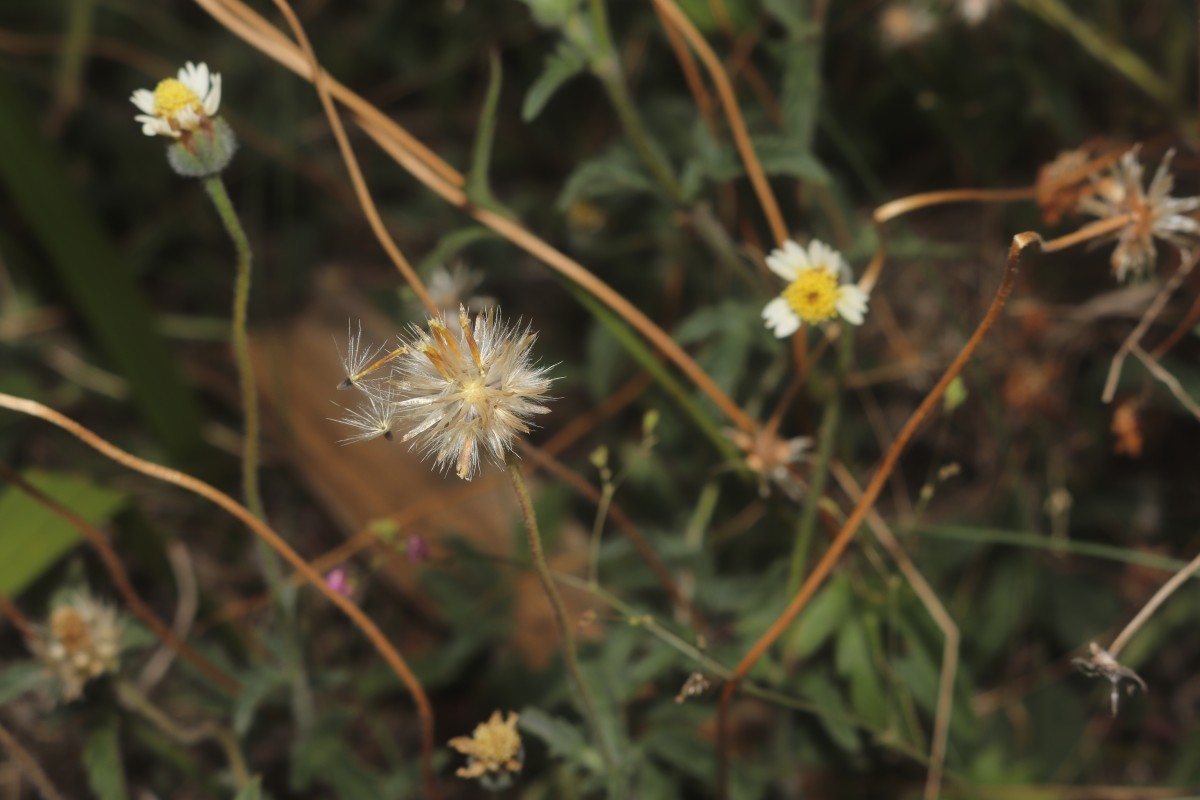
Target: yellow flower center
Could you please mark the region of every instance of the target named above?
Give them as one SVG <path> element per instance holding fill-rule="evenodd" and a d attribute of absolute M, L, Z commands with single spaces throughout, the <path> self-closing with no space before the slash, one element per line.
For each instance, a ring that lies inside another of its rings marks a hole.
<path fill-rule="evenodd" d="M 808 323 L 817 323 L 833 318 L 836 314 L 836 305 L 840 295 L 838 279 L 836 273 L 827 269 L 820 267 L 803 271 L 781 294 L 795 314 Z"/>
<path fill-rule="evenodd" d="M 506 762 L 516 757 L 520 751 L 521 741 L 519 734 L 508 726 L 497 722 L 496 724 L 479 725 L 474 734 L 475 757 L 490 764 L 502 765 Z"/>
<path fill-rule="evenodd" d="M 169 78 L 160 82 L 154 91 L 155 115 L 173 122 L 179 113 L 189 108 L 198 115 L 203 115 L 203 104 L 194 92 L 180 81 L 174 78 Z"/>

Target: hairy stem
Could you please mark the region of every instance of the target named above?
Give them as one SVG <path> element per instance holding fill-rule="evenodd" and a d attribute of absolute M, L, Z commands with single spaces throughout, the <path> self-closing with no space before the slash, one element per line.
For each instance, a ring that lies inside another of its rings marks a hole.
<path fill-rule="evenodd" d="M 584 677 L 578 661 L 576 639 L 565 605 L 562 600 L 545 557 L 538 525 L 520 462 L 514 453 L 509 453 L 506 464 L 523 517 L 531 558 L 543 588 L 552 608 L 556 624 L 563 641 L 563 652 L 567 671 L 582 712 L 587 720 L 604 759 L 610 781 L 618 772 L 618 761 L 614 746 L 600 723 L 593 694 Z"/>

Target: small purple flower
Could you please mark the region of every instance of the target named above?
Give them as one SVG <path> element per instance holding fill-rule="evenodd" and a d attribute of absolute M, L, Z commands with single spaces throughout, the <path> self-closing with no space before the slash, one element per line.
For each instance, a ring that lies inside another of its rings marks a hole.
<path fill-rule="evenodd" d="M 350 577 L 348 570 L 344 567 L 339 566 L 332 569 L 326 574 L 325 579 L 326 585 L 334 591 L 345 597 L 351 597 L 355 588 L 354 582 Z"/>
<path fill-rule="evenodd" d="M 430 556 L 429 546 L 423 537 L 418 534 L 413 534 L 408 537 L 406 544 L 406 553 L 407 557 L 411 562 L 418 563 L 422 563 L 429 560 Z"/>

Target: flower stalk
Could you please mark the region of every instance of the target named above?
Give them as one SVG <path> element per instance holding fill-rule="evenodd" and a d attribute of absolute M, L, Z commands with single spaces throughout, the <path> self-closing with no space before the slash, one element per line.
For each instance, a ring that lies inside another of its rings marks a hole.
<path fill-rule="evenodd" d="M 506 459 L 506 465 L 521 511 L 532 561 L 553 612 L 562 640 L 562 648 L 567 671 L 580 708 L 600 749 L 610 781 L 618 774 L 618 758 L 613 744 L 600 722 L 594 697 L 579 665 L 576 640 L 566 607 L 559 594 L 545 556 L 537 520 L 518 456 L 510 452 Z"/>

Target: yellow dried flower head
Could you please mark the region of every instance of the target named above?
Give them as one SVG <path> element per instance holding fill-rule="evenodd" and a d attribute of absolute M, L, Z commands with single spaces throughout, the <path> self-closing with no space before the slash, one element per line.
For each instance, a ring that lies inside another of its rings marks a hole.
<path fill-rule="evenodd" d="M 118 667 L 122 638 L 116 610 L 82 593 L 70 596 L 52 610 L 47 625 L 40 629 L 31 646 L 49 675 L 58 683 L 62 699 L 68 702 L 78 698 L 87 682 L 108 672 L 114 672 Z"/>
<path fill-rule="evenodd" d="M 510 780 L 512 775 L 518 773 L 522 768 L 524 755 L 521 738 L 516 728 L 519 716 L 516 712 L 508 712 L 507 719 L 503 719 L 500 710 L 495 710 L 487 722 L 477 724 L 471 737 L 455 737 L 448 742 L 449 746 L 468 757 L 467 766 L 459 768 L 456 773 L 460 778 L 481 779 L 498 787 Z"/>
<path fill-rule="evenodd" d="M 1111 265 L 1118 280 L 1124 280 L 1128 275 L 1141 276 L 1152 270 L 1157 256 L 1155 239 L 1161 239 L 1181 249 L 1190 249 L 1200 242 L 1200 223 L 1185 213 L 1200 209 L 1200 197 L 1176 198 L 1171 196 L 1174 180 L 1169 168 L 1174 151 L 1167 151 L 1148 187 L 1143 188 L 1144 167 L 1138 160 L 1140 147 L 1134 147 L 1102 178 L 1092 178 L 1095 193 L 1080 199 L 1078 207 L 1080 211 L 1104 219 L 1130 215 L 1130 221 L 1106 239 L 1118 242 L 1111 258 Z"/>
<path fill-rule="evenodd" d="M 185 132 L 194 132 L 217 113 L 221 98 L 221 78 L 219 74 L 210 72 L 205 63 L 195 64 L 188 62 L 178 72 L 178 77 L 165 79 L 158 84 L 154 90 L 140 89 L 134 92 L 130 100 L 142 113 L 134 118 L 143 124 L 143 133 L 148 136 L 159 135 L 177 139 Z"/>
<path fill-rule="evenodd" d="M 762 311 L 762 318 L 777 337 L 784 338 L 793 334 L 805 323 L 813 324 L 825 322 L 839 316 L 851 324 L 860 326 L 867 308 L 868 294 L 850 282 L 850 270 L 838 252 L 820 241 L 813 240 L 806 249 L 789 239 L 784 245 L 767 256 L 766 263 L 769 269 L 788 282 L 781 295 L 767 304 Z"/>

